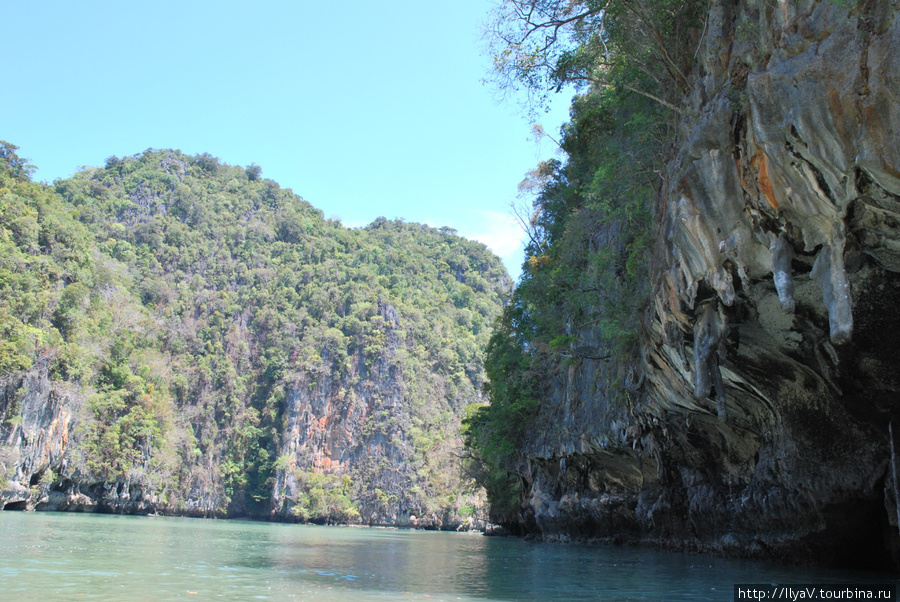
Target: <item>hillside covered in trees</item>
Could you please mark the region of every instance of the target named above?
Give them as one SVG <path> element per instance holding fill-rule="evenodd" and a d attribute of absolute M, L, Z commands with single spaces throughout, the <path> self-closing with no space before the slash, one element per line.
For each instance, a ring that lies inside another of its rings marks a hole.
<path fill-rule="evenodd" d="M 363 229 L 348 229 L 262 175 L 259 166 L 229 167 L 211 156 L 152 149 L 132 157 L 108 159 L 103 168 L 89 168 L 50 186 L 30 180 L 30 168 L 10 143 L 0 144 L 0 504 L 10 508 L 93 509 L 126 512 L 166 512 L 205 516 L 247 515 L 309 520 L 438 526 L 478 518 L 483 501 L 462 468 L 459 423 L 466 406 L 480 401 L 483 381 L 482 352 L 511 283 L 500 261 L 481 244 L 458 237 L 454 231 L 380 218 Z"/>

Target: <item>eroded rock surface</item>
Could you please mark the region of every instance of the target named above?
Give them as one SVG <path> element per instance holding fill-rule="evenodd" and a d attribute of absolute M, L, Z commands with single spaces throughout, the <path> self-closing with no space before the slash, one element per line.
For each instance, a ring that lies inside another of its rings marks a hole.
<path fill-rule="evenodd" d="M 0 490 L 0 509 L 15 510 L 48 510 L 145 514 L 153 511 L 161 504 L 138 483 L 76 482 L 58 477 L 63 473 L 70 472 L 71 448 L 79 436 L 78 425 L 86 419 L 83 409 L 85 393 L 73 384 L 50 380 L 47 360 L 41 360 L 25 373 L 6 377 L 0 381 L 0 464 L 10 479 Z"/>
<path fill-rule="evenodd" d="M 650 543 L 672 547 L 868 568 L 897 566 L 900 545 L 889 424 L 900 425 L 900 319 L 895 308 L 900 299 L 900 34 L 899 3 L 876 0 L 852 8 L 828 1 L 713 3 L 691 95 L 683 104 L 681 141 L 657 207 L 659 226 L 650 306 L 645 318 L 641 366 L 608 367 L 586 361 L 551 385 L 552 411 L 560 414 L 554 434 L 536 434 L 528 468 L 529 490 L 523 526 L 548 538 L 588 538 Z M 607 399 L 612 372 L 634 399 L 617 405 Z"/>

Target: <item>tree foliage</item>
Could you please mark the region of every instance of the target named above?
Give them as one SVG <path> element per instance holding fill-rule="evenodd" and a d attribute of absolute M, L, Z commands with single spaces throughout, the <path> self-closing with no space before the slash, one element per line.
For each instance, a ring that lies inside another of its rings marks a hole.
<path fill-rule="evenodd" d="M 29 164 L 27 159 L 20 158 L 16 152 L 20 148 L 8 142 L 0 140 L 0 172 L 3 172 L 4 177 L 22 181 L 28 181 L 35 168 L 33 165 Z"/>
<path fill-rule="evenodd" d="M 4 165 L 0 167 L 0 333 L 0 377 L 23 372 L 38 364 L 46 364 L 53 379 L 88 385 L 87 415 L 78 432 L 79 447 L 69 474 L 108 481 L 120 477 L 138 481 L 167 480 L 173 469 L 173 458 L 150 450 L 161 451 L 163 435 L 170 427 L 171 395 L 151 361 L 158 331 L 139 299 L 127 290 L 133 285 L 126 265 L 99 253 L 90 230 L 76 220 L 70 208 L 47 186 L 32 182 L 24 161 L 16 157 L 13 145 L 4 145 Z"/>
<path fill-rule="evenodd" d="M 461 473 L 455 455 L 460 451 L 459 420 L 466 406 L 479 399 L 483 381 L 482 354 L 509 283 L 503 265 L 482 245 L 445 230 L 380 218 L 364 229 L 346 229 L 276 182 L 262 178 L 259 166 L 231 167 L 211 156 L 152 149 L 132 157 L 110 157 L 103 168 L 89 168 L 50 187 L 32 182 L 13 146 L 6 145 L 0 179 L 0 376 L 21 374 L 41 361 L 48 362 L 52 379 L 78 387 L 86 399 L 71 460 L 58 479 L 83 484 L 103 482 L 136 483 L 160 496 L 173 510 L 195 508 L 213 514 L 229 511 L 268 514 L 279 471 L 275 461 L 283 451 L 286 397 L 299 386 L 332 390 L 337 401 L 359 389 L 360 372 L 385 363 L 399 375 L 402 404 L 383 417 L 376 412 L 370 428 L 392 434 L 387 444 L 404 462 L 396 493 L 411 511 L 444 513 L 463 503 L 457 492 L 472 485 Z M 394 469 L 375 464 L 351 468 L 352 502 L 373 497 L 376 477 Z M 303 474 L 320 470 L 309 456 L 293 460 Z M 319 505 L 309 502 L 297 516 L 314 520 Z M 396 321 L 386 323 L 386 307 L 396 312 Z"/>
<path fill-rule="evenodd" d="M 294 516 L 304 521 L 310 521 L 334 523 L 348 523 L 359 519 L 359 511 L 351 496 L 353 490 L 352 479 L 347 475 L 340 476 L 332 474 L 324 474 L 311 471 L 303 471 L 295 469 L 293 475 L 299 485 L 296 499 L 292 500 L 293 506 L 291 511 Z"/>
<path fill-rule="evenodd" d="M 467 447 L 475 452 L 475 468 L 478 480 L 487 491 L 489 502 L 494 513 L 501 516 L 514 515 L 518 507 L 520 486 L 518 474 L 524 471 L 525 457 L 522 451 L 527 433 L 538 406 L 540 361 L 536 361 L 539 351 L 529 344 L 522 333 L 526 329 L 522 321 L 527 319 L 522 307 L 514 302 L 497 322 L 486 351 L 487 362 L 486 369 L 488 381 L 484 386 L 490 401 L 490 405 L 473 405 L 468 408 L 463 430 Z M 516 302 L 522 299 L 516 294 Z"/>
<path fill-rule="evenodd" d="M 533 197 L 531 214 L 521 216 L 528 238 L 522 276 L 498 324 L 486 354 L 487 390 L 490 404 L 471 408 L 466 421 L 466 441 L 497 518 L 508 521 L 517 511 L 529 443 L 546 425 L 540 419 L 542 406 L 551 405 L 549 382 L 568 367 L 586 361 L 627 364 L 636 360 L 641 313 L 648 293 L 648 256 L 653 235 L 652 204 L 659 188 L 667 146 L 674 134 L 674 121 L 700 36 L 700 3 L 695 1 L 645 0 L 564 1 L 550 0 L 504 0 L 496 11 L 490 33 L 496 80 L 502 88 L 526 91 L 531 102 L 543 102 L 549 93 L 571 83 L 582 91 L 572 102 L 570 122 L 563 127 L 560 145 L 566 160 L 547 160 L 527 175 L 519 190 Z M 604 392 L 614 403 L 628 398 L 615 383 Z"/>
<path fill-rule="evenodd" d="M 525 91 L 532 106 L 542 106 L 551 91 L 559 91 L 570 83 L 577 88 L 599 90 L 605 88 L 629 90 L 673 110 L 687 86 L 687 76 L 692 58 L 685 48 L 701 36 L 700 3 L 692 0 L 503 0 L 493 14 L 487 34 L 494 67 L 493 80 L 504 90 Z"/>

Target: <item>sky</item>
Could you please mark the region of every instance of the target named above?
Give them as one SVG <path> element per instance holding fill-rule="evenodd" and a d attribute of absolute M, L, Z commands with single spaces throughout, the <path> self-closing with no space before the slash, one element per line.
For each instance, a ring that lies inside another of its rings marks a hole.
<path fill-rule="evenodd" d="M 364 226 L 380 216 L 455 228 L 461 235 L 482 241 L 501 257 L 515 280 L 521 270 L 523 234 L 509 207 L 526 172 L 557 153 L 553 142 L 535 140 L 529 120 L 519 104 L 485 83 L 492 59 L 483 52 L 482 31 L 494 3 L 490 0 L 459 0 L 449 3 L 402 0 L 327 2 L 257 0 L 253 3 L 231 1 L 163 0 L 133 2 L 86 0 L 80 2 L 31 0 L 4 5 L 4 76 L 0 85 L 0 138 L 20 147 L 19 154 L 38 167 L 33 179 L 49 182 L 69 176 L 83 166 L 102 166 L 108 156 L 130 156 L 151 148 L 174 148 L 190 154 L 208 153 L 231 165 L 259 164 L 262 173 L 350 227 Z M 553 137 L 567 118 L 569 99 L 561 96 L 538 121 Z"/>

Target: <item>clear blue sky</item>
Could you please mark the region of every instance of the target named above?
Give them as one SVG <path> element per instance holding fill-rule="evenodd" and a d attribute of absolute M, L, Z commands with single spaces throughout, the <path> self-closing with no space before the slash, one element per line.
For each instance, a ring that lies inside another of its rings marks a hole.
<path fill-rule="evenodd" d="M 503 259 L 514 278 L 520 273 L 522 235 L 508 211 L 520 180 L 540 159 L 554 155 L 553 143 L 533 141 L 530 124 L 513 103 L 498 99 L 496 91 L 483 84 L 491 59 L 482 54 L 481 27 L 493 5 L 490 0 L 460 0 L 449 3 L 402 0 L 327 2 L 258 0 L 254 2 L 167 0 L 133 2 L 88 0 L 7 2 L 3 9 L 5 60 L 0 95 L 0 137 L 16 145 L 38 168 L 34 179 L 48 181 L 68 176 L 84 165 L 101 165 L 109 155 L 128 156 L 150 148 L 175 148 L 191 154 L 207 152 L 232 165 L 259 164 L 266 177 L 292 189 L 330 217 L 338 217 L 348 226 L 362 226 L 381 216 L 456 228 L 462 235 L 485 242 Z M 553 135 L 566 118 L 568 101 L 564 97 L 540 123 Z"/>

